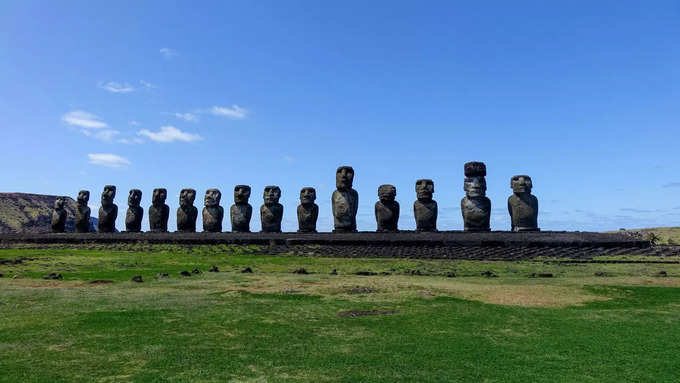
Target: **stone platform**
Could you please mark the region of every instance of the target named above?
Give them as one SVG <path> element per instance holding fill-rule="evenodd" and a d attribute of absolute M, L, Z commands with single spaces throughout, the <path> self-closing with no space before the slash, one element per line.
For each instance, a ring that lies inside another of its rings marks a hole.
<path fill-rule="evenodd" d="M 71 233 L 49 234 L 0 234 L 0 248 L 57 246 L 58 245 L 80 247 L 133 244 L 141 245 L 172 244 L 188 246 L 199 245 L 253 245 L 255 254 L 288 254 L 302 256 L 434 258 L 451 259 L 529 259 L 537 257 L 548 257 L 578 259 L 588 259 L 600 255 L 660 255 L 658 250 L 647 241 L 616 233 L 612 234 L 585 232 L 476 232 L 446 231 L 431 233 L 421 233 L 409 231 L 403 231 L 398 233 L 386 233 L 364 232 L 340 234 L 336 233 L 127 233 L 95 233 L 81 234 Z"/>

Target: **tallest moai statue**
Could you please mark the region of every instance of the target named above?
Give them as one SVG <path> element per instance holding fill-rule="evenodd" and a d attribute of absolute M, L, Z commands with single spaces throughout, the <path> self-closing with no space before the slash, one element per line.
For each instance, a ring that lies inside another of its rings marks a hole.
<path fill-rule="evenodd" d="M 465 231 L 490 231 L 490 222 L 491 202 L 485 195 L 487 187 L 485 178 L 486 174 L 486 165 L 482 162 L 469 162 L 464 165 L 465 182 L 464 180 L 464 189 L 467 195 L 461 201 L 461 209 L 463 217 Z"/>
<path fill-rule="evenodd" d="M 358 209 L 358 192 L 352 188 L 353 184 L 354 172 L 353 168 L 349 166 L 340 166 L 336 172 L 336 189 L 332 195 L 332 211 L 334 219 L 334 228 L 333 232 L 356 232 L 356 217 Z"/>

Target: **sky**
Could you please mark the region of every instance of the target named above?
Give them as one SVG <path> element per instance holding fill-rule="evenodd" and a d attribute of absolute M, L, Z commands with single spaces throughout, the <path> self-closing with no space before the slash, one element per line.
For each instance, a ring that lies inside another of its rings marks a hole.
<path fill-rule="evenodd" d="M 91 190 L 90 208 L 95 216 L 104 184 L 117 185 L 118 229 L 123 229 L 128 190 L 139 187 L 143 192 L 143 206 L 148 209 L 153 188 L 167 187 L 172 229 L 181 188 L 196 188 L 199 210 L 206 188 L 220 188 L 227 212 L 237 183 L 252 185 L 252 231 L 260 230 L 259 210 L 265 185 L 281 186 L 285 231 L 297 230 L 295 211 L 302 186 L 316 187 L 320 211 L 318 230 L 332 229 L 330 197 L 335 187 L 335 169 L 341 165 L 353 165 L 359 199 L 358 230 L 375 230 L 374 205 L 379 184 L 395 184 L 402 212 L 399 227 L 412 230 L 416 179 L 434 179 L 440 230 L 462 230 L 463 163 L 482 160 L 487 166 L 487 195 L 492 201 L 491 230 L 509 230 L 507 202 L 512 174 L 530 174 L 540 206 L 539 225 L 543 230 L 597 231 L 680 225 L 680 1 L 474 1 L 214 1 L 178 1 L 52 2 L 24 0 L 0 2 L 0 191 L 76 196 L 79 189 Z M 231 230 L 227 215 L 224 230 Z"/>

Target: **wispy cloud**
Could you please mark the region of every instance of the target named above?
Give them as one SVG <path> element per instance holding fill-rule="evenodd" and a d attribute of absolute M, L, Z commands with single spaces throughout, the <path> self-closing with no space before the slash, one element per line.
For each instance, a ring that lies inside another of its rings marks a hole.
<path fill-rule="evenodd" d="M 132 164 L 128 159 L 115 154 L 105 153 L 93 153 L 87 155 L 91 164 L 99 165 L 114 168 L 118 168 Z"/>
<path fill-rule="evenodd" d="M 110 141 L 121 132 L 111 129 L 97 130 L 93 131 L 85 129 L 81 129 L 81 133 L 89 137 L 92 137 L 102 141 L 110 142 Z"/>
<path fill-rule="evenodd" d="M 118 143 L 132 145 L 136 144 L 140 144 L 144 143 L 144 140 L 142 138 L 136 137 L 132 137 L 134 138 L 122 138 L 117 140 Z"/>
<path fill-rule="evenodd" d="M 246 109 L 242 108 L 237 105 L 232 105 L 232 107 L 226 107 L 214 106 L 208 111 L 212 114 L 218 116 L 225 116 L 232 119 L 245 119 L 249 113 Z"/>
<path fill-rule="evenodd" d="M 160 52 L 166 59 L 169 59 L 178 55 L 178 53 L 176 50 L 169 48 L 162 48 L 161 47 Z"/>
<path fill-rule="evenodd" d="M 192 113 L 174 113 L 174 116 L 177 118 L 184 120 L 188 122 L 198 122 L 199 119 L 197 115 Z"/>
<path fill-rule="evenodd" d="M 108 81 L 110 82 L 100 83 L 99 87 L 112 93 L 119 93 L 123 94 L 133 92 L 136 90 L 134 86 L 128 83 L 120 83 L 112 81 Z"/>
<path fill-rule="evenodd" d="M 104 122 L 97 116 L 91 113 L 85 111 L 79 110 L 75 110 L 67 113 L 62 116 L 62 121 L 69 125 L 76 126 L 87 129 L 99 129 L 108 127 L 108 124 Z"/>
<path fill-rule="evenodd" d="M 673 188 L 680 187 L 680 182 L 670 182 L 663 185 L 661 186 L 664 188 Z"/>
<path fill-rule="evenodd" d="M 141 136 L 147 137 L 153 141 L 166 143 L 175 141 L 190 142 L 201 140 L 203 139 L 200 135 L 183 132 L 173 126 L 162 126 L 160 130 L 156 132 L 150 131 L 145 129 L 138 132 L 137 134 Z"/>

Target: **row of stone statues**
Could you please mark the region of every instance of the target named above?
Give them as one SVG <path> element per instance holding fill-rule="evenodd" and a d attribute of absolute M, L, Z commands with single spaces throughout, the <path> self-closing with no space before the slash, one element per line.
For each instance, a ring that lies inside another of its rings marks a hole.
<path fill-rule="evenodd" d="M 491 202 L 486 196 L 486 165 L 481 162 L 469 162 L 464 165 L 464 188 L 466 195 L 460 202 L 465 231 L 490 231 Z M 332 212 L 334 220 L 334 232 L 356 232 L 356 217 L 358 209 L 358 192 L 352 188 L 355 170 L 349 166 L 340 166 L 336 172 L 336 189 L 332 195 Z M 511 178 L 512 195 L 508 198 L 508 208 L 511 218 L 511 230 L 516 231 L 537 231 L 538 199 L 531 194 L 532 184 L 531 178 L 526 175 L 516 175 Z M 414 213 L 417 231 L 437 231 L 436 223 L 438 215 L 437 201 L 433 200 L 434 182 L 429 179 L 419 179 L 414 186 L 418 198 L 414 203 Z M 381 185 L 378 189 L 379 200 L 375 205 L 375 214 L 378 232 L 397 232 L 400 207 L 396 199 L 396 188 L 392 185 Z M 281 232 L 281 223 L 283 215 L 283 207 L 279 202 L 282 190 L 277 186 L 266 186 L 263 195 L 264 202 L 260 209 L 262 232 Z M 234 203 L 230 209 L 232 232 L 249 232 L 253 207 L 248 203 L 251 193 L 250 185 L 237 185 L 234 189 Z M 217 189 L 209 189 L 205 192 L 203 213 L 203 232 L 221 232 L 225 209 L 220 205 L 222 193 Z M 315 232 L 319 208 L 315 203 L 316 191 L 311 187 L 304 187 L 300 192 L 300 204 L 297 208 L 299 232 Z M 180 194 L 177 212 L 177 232 L 195 232 L 198 211 L 194 204 L 196 193 L 195 189 L 183 189 Z M 153 191 L 152 204 L 148 210 L 150 232 L 166 232 L 170 209 L 166 203 L 167 189 L 160 188 Z M 116 186 L 106 185 L 102 194 L 98 226 L 98 232 L 114 232 L 118 209 L 114 202 Z M 127 232 L 140 232 L 144 211 L 141 206 L 142 190 L 132 189 L 129 193 L 125 224 Z M 78 193 L 75 221 L 75 232 L 85 232 L 89 231 L 90 210 L 88 206 L 89 191 L 83 190 Z M 67 214 L 64 208 L 64 198 L 57 198 L 52 219 L 52 230 L 63 233 Z"/>

